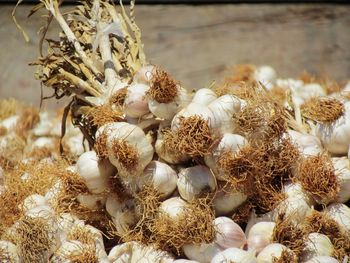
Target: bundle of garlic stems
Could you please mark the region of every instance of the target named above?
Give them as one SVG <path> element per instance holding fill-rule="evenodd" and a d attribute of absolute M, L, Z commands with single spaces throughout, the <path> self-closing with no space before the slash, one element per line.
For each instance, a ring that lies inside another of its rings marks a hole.
<path fill-rule="evenodd" d="M 291 262 L 345 262 L 350 252 L 350 162 L 349 158 L 350 130 L 350 83 L 342 87 L 328 78 L 303 73 L 298 79 L 281 79 L 270 66 L 236 65 L 224 80 L 211 87 L 190 91 L 159 66 L 148 63 L 144 55 L 140 32 L 133 15 L 135 2 L 131 2 L 129 15 L 121 3 L 119 8 L 103 0 L 83 1 L 72 11 L 61 13 L 58 0 L 42 0 L 41 4 L 60 25 L 59 40 L 48 40 L 48 52 L 32 64 L 37 66 L 37 77 L 45 86 L 53 89 L 57 98 L 67 96 L 72 100 L 66 108 L 55 113 L 41 111 L 12 100 L 0 101 L 0 246 L 0 262 L 178 262 L 246 262 L 250 263 Z"/>

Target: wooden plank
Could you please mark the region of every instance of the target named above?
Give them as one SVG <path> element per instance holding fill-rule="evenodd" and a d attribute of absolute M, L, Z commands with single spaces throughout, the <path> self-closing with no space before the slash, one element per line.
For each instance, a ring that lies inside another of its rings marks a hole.
<path fill-rule="evenodd" d="M 338 5 L 274 5 L 270 4 L 244 5 L 216 5 L 204 6 L 162 5 L 148 6 L 138 5 L 136 11 L 136 20 L 142 30 L 146 53 L 149 61 L 161 65 L 177 78 L 188 88 L 197 88 L 206 86 L 214 80 L 220 78 L 228 66 L 240 63 L 268 64 L 274 67 L 282 77 L 295 76 L 305 69 L 312 72 L 324 72 L 338 80 L 348 79 L 350 75 L 350 7 Z M 38 54 L 38 37 L 36 33 L 42 24 L 38 15 L 28 20 L 26 16 L 31 7 L 23 6 L 19 8 L 18 19 L 31 37 L 31 42 L 26 44 L 16 29 L 10 17 L 12 6 L 1 6 L 0 11 L 0 47 L 0 70 L 0 97 L 8 97 L 13 96 L 27 102 L 39 103 L 39 83 L 33 79 L 34 69 L 27 66 L 28 62 L 34 60 Z M 49 31 L 51 36 L 58 35 L 56 26 Z"/>

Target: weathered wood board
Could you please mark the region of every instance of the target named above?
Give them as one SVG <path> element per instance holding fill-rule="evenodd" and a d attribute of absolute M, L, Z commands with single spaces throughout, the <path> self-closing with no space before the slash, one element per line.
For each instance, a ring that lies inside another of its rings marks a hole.
<path fill-rule="evenodd" d="M 219 79 L 228 66 L 239 63 L 268 64 L 273 66 L 282 77 L 295 76 L 305 69 L 312 72 L 325 73 L 338 80 L 350 79 L 350 6 L 334 5 L 303 5 L 244 4 L 236 5 L 185 6 L 181 5 L 136 6 L 136 20 L 142 30 L 146 53 L 150 62 L 161 65 L 171 73 L 188 88 L 199 88 L 210 84 L 212 80 Z M 40 86 L 33 76 L 35 69 L 27 66 L 28 62 L 34 60 L 38 54 L 38 38 L 37 32 L 42 24 L 39 14 L 27 20 L 26 18 L 31 6 L 20 6 L 17 13 L 18 19 L 32 39 L 30 43 L 25 43 L 19 32 L 15 28 L 11 18 L 12 6 L 0 6 L 0 97 L 14 97 L 26 102 L 38 105 L 40 96 Z M 50 36 L 56 36 L 58 29 L 56 23 L 50 32 Z M 49 94 L 51 90 L 46 89 L 45 94 Z M 57 105 L 52 100 L 50 104 Z"/>

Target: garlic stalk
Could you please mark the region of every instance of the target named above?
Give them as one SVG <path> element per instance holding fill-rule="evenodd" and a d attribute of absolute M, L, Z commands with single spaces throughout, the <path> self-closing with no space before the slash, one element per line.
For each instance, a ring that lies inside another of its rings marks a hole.
<path fill-rule="evenodd" d="M 237 262 L 244 263 L 256 263 L 258 262 L 253 253 L 241 249 L 235 248 L 229 248 L 215 255 L 211 261 L 211 263 Z"/>
<path fill-rule="evenodd" d="M 166 197 L 170 195 L 176 188 L 177 180 L 177 174 L 168 164 L 157 161 L 151 161 L 146 167 L 142 175 L 137 182 L 139 189 L 146 185 L 151 185 L 163 196 L 161 197 Z"/>
<path fill-rule="evenodd" d="M 179 177 L 177 183 L 177 187 L 179 191 L 180 196 L 185 200 L 190 201 L 204 193 L 214 191 L 216 188 L 216 180 L 214 176 L 210 170 L 205 166 L 200 165 L 196 166 L 183 169 L 179 172 Z"/>
<path fill-rule="evenodd" d="M 260 253 L 262 249 L 263 249 L 272 242 L 274 227 L 275 229 L 276 223 L 274 222 L 258 222 L 251 227 L 249 231 L 247 241 L 248 247 L 248 251 L 253 251 L 256 253 Z"/>

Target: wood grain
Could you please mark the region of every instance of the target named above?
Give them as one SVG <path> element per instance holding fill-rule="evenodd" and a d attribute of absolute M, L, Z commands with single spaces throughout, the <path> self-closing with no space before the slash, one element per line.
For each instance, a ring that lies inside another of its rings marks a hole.
<path fill-rule="evenodd" d="M 206 6 L 162 5 L 148 6 L 138 5 L 136 11 L 136 21 L 141 27 L 147 57 L 150 62 L 161 65 L 188 88 L 194 89 L 206 86 L 223 75 L 227 67 L 239 63 L 268 64 L 274 67 L 281 77 L 295 76 L 304 70 L 316 73 L 325 73 L 338 80 L 344 80 L 350 78 L 350 6 L 334 5 L 301 5 L 243 4 L 241 5 L 212 5 Z M 42 22 L 39 15 L 26 19 L 30 6 L 23 6 L 19 8 L 17 17 L 31 38 L 31 43 L 24 43 L 23 39 L 16 29 L 11 19 L 12 6 L 0 6 L 0 13 L 0 97 L 14 97 L 29 103 L 38 104 L 40 96 L 39 83 L 33 79 L 34 69 L 26 65 L 38 56 L 38 37 L 37 32 Z M 49 32 L 52 37 L 59 31 L 56 24 Z M 56 102 L 52 101 L 49 103 L 55 106 Z M 51 91 L 46 89 L 46 95 Z"/>

